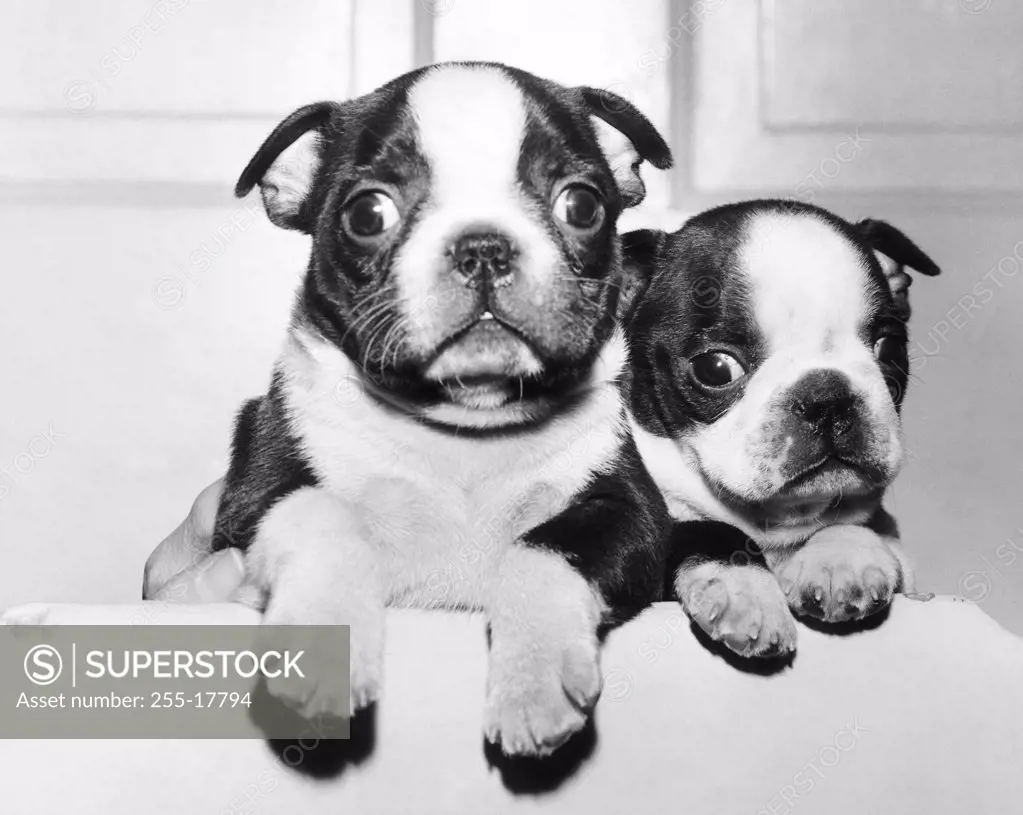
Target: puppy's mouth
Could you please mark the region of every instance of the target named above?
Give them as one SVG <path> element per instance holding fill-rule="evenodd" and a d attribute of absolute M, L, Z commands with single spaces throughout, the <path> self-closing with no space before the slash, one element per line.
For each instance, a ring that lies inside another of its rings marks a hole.
<path fill-rule="evenodd" d="M 834 455 L 828 455 L 804 468 L 771 497 L 759 503 L 755 510 L 762 522 L 777 526 L 797 526 L 819 519 L 865 509 L 876 503 L 885 488 L 885 481 L 875 469 Z"/>
<path fill-rule="evenodd" d="M 833 454 L 825 456 L 803 468 L 794 476 L 790 478 L 772 500 L 783 503 L 810 500 L 824 501 L 850 496 L 873 494 L 885 486 L 880 475 L 875 469 Z"/>
<path fill-rule="evenodd" d="M 449 391 L 467 390 L 481 392 L 503 390 L 522 379 L 540 374 L 543 369 L 542 363 L 526 338 L 515 328 L 489 311 L 485 311 L 477 319 L 442 342 L 425 372 L 427 378 L 440 383 Z"/>
<path fill-rule="evenodd" d="M 825 521 L 838 522 L 843 518 L 869 511 L 877 504 L 887 484 L 886 480 L 879 470 L 869 465 L 849 460 L 833 454 L 827 454 L 803 467 L 771 496 L 755 500 L 740 496 L 707 476 L 706 471 L 701 467 L 704 479 L 713 486 L 718 497 L 735 511 L 757 526 L 765 528 L 796 528 Z"/>

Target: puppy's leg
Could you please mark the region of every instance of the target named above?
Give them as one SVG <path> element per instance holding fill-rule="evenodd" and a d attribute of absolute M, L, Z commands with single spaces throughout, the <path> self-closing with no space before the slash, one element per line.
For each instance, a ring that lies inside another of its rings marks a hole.
<path fill-rule="evenodd" d="M 520 539 L 504 554 L 486 604 L 491 636 L 484 729 L 487 740 L 499 744 L 507 755 L 546 755 L 583 727 L 600 690 L 600 677 L 597 632 L 604 606 L 598 591 L 557 551 Z"/>
<path fill-rule="evenodd" d="M 714 521 L 695 521 L 677 524 L 673 533 L 673 557 L 682 561 L 674 573 L 674 590 L 688 617 L 713 639 L 723 642 L 730 649 L 743 657 L 769 657 L 794 651 L 797 637 L 795 621 L 789 609 L 786 598 L 756 545 L 741 531 L 727 524 Z"/>
<path fill-rule="evenodd" d="M 638 452 L 626 448 L 620 470 L 595 476 L 587 491 L 561 513 L 528 532 L 505 553 L 485 604 L 490 623 L 491 643 L 484 730 L 489 741 L 500 744 L 506 754 L 543 755 L 551 752 L 583 727 L 600 691 L 598 626 L 660 598 L 664 585 L 665 552 L 671 521 L 654 483 L 639 466 Z"/>
<path fill-rule="evenodd" d="M 315 671 L 304 678 L 296 676 L 268 680 L 268 689 L 309 719 L 321 714 L 345 716 L 372 702 L 378 695 L 381 679 L 386 594 L 383 563 L 368 541 L 363 538 L 350 506 L 318 488 L 302 488 L 279 500 L 262 519 L 247 556 L 252 581 L 267 587 L 270 597 L 263 621 L 265 625 L 350 625 L 350 696 L 343 691 L 344 683 L 331 680 L 343 670 L 348 654 L 326 653 L 312 634 L 308 643 Z"/>
<path fill-rule="evenodd" d="M 534 529 L 513 544 L 502 558 L 486 601 L 491 637 L 485 718 L 485 736 L 509 755 L 544 755 L 553 751 L 584 725 L 600 691 L 598 627 L 607 608 L 605 597 L 644 593 L 654 597 L 663 583 L 661 563 L 646 569 L 652 579 L 649 586 L 615 585 L 630 568 L 621 554 L 652 552 L 667 529 L 658 525 L 653 511 L 642 503 L 634 485 L 627 484 L 619 475 L 602 475 L 591 486 L 592 494 L 581 498 L 564 511 Z M 618 493 L 618 499 L 606 498 L 607 493 Z M 659 497 L 650 484 L 651 496 Z"/>
<path fill-rule="evenodd" d="M 905 554 L 894 537 L 885 537 L 867 526 L 835 525 L 820 530 L 800 547 L 782 552 L 771 552 L 771 565 L 794 613 L 831 622 L 838 622 L 861 619 L 878 612 L 888 606 L 894 593 L 907 590 L 912 584 L 912 572 Z"/>

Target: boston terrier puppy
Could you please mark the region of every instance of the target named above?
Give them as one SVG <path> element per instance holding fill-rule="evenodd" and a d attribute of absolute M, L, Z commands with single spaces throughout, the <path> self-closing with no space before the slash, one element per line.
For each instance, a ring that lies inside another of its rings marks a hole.
<path fill-rule="evenodd" d="M 312 236 L 311 258 L 267 393 L 245 404 L 237 419 L 232 459 L 215 527 L 214 548 L 241 547 L 268 624 L 349 624 L 351 698 L 323 676 L 270 681 L 269 690 L 307 716 L 346 715 L 375 701 L 380 690 L 386 606 L 482 609 L 491 629 L 484 734 L 509 754 L 543 755 L 581 728 L 600 690 L 598 627 L 660 597 L 671 521 L 630 436 L 620 381 L 628 365 L 628 346 L 616 320 L 623 274 L 618 214 L 644 197 L 638 165 L 671 166 L 670 148 L 648 120 L 624 99 L 586 87 L 566 87 L 499 64 L 454 62 L 413 71 L 356 100 L 308 104 L 282 121 L 256 153 L 236 184 L 239 197 L 259 185 L 267 214 L 274 224 Z"/>
<path fill-rule="evenodd" d="M 901 230 L 878 220 L 848 222 L 818 207 L 782 200 L 759 200 L 718 207 L 692 218 L 673 234 L 641 230 L 625 236 L 635 276 L 652 279 L 630 312 L 629 331 L 634 367 L 630 401 L 633 434 L 646 466 L 658 484 L 676 521 L 681 562 L 671 576 L 685 610 L 703 631 L 746 657 L 793 651 L 797 635 L 792 612 L 834 622 L 860 619 L 886 607 L 894 592 L 912 592 L 912 570 L 882 500 L 905 458 L 899 413 L 909 375 L 907 340 L 909 269 L 935 276 L 940 269 Z"/>

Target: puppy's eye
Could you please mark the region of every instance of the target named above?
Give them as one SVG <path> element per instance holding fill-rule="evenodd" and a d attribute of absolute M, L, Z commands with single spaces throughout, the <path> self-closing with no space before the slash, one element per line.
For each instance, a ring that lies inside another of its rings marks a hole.
<path fill-rule="evenodd" d="M 358 238 L 369 238 L 379 236 L 393 227 L 401 219 L 395 202 L 385 193 L 378 191 L 371 191 L 360 194 L 346 205 L 342 217 L 343 225 L 349 233 Z"/>
<path fill-rule="evenodd" d="M 890 336 L 883 336 L 876 340 L 873 350 L 875 358 L 881 363 L 895 365 L 901 367 L 901 363 L 905 362 L 906 353 L 904 343 L 896 337 Z"/>
<path fill-rule="evenodd" d="M 724 388 L 734 383 L 745 376 L 745 370 L 739 361 L 730 354 L 719 351 L 711 351 L 697 355 L 690 360 L 691 371 L 693 376 L 699 384 L 711 388 Z"/>
<path fill-rule="evenodd" d="M 572 185 L 565 188 L 559 195 L 555 201 L 553 211 L 556 217 L 567 225 L 576 229 L 585 230 L 595 229 L 602 223 L 604 215 L 604 206 L 596 192 L 587 187 L 580 185 Z"/>

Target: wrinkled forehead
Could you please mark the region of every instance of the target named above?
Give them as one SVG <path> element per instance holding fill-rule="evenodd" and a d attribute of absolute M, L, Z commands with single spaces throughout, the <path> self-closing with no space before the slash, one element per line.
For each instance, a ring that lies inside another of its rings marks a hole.
<path fill-rule="evenodd" d="M 746 223 L 746 235 L 739 253 L 738 266 L 750 289 L 749 307 L 769 352 L 796 346 L 826 351 L 836 343 L 859 337 L 876 313 L 880 302 L 880 290 L 861 251 L 833 226 L 812 215 L 805 214 L 757 213 Z"/>

